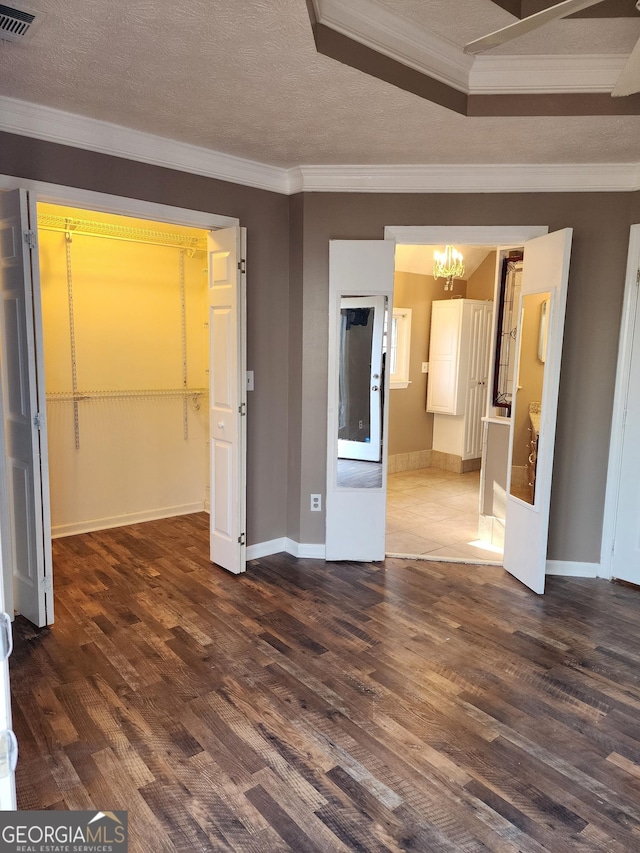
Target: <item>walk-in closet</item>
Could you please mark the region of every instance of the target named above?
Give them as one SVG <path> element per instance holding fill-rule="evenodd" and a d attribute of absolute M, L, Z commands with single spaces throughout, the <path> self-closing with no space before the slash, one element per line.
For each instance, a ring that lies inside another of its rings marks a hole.
<path fill-rule="evenodd" d="M 53 537 L 203 510 L 208 507 L 208 397 L 209 333 L 207 321 L 206 232 L 196 229 L 40 203 L 38 207 L 39 260 L 41 277 L 52 527 Z"/>

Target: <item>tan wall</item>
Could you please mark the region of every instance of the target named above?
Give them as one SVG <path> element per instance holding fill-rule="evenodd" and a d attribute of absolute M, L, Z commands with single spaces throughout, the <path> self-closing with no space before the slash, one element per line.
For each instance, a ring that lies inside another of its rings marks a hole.
<path fill-rule="evenodd" d="M 394 280 L 394 307 L 412 309 L 410 368 L 409 375 L 411 384 L 405 389 L 394 389 L 390 390 L 389 413 L 389 455 L 412 452 L 431 449 L 433 434 L 433 414 L 425 412 L 428 374 L 422 374 L 422 363 L 428 360 L 432 301 L 436 299 L 442 299 L 452 294 L 444 292 L 442 278 L 436 281 L 433 277 L 411 273 L 396 272 Z M 453 295 L 465 296 L 466 282 L 457 279 L 454 283 Z"/>
<path fill-rule="evenodd" d="M 468 280 L 467 287 L 467 298 L 481 300 L 493 300 L 494 296 L 496 269 L 496 254 L 495 250 L 488 255 Z"/>

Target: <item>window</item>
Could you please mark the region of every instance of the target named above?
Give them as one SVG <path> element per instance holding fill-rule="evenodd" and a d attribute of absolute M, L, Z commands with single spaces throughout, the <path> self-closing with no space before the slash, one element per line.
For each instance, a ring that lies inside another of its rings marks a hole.
<path fill-rule="evenodd" d="M 394 307 L 392 317 L 388 351 L 389 360 L 390 384 L 391 389 L 407 388 L 410 382 L 409 377 L 410 349 L 411 323 L 411 309 Z"/>

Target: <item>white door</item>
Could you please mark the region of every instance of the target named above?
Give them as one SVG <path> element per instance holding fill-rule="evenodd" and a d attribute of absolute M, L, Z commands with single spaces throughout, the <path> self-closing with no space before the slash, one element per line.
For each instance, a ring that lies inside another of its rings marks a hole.
<path fill-rule="evenodd" d="M 551 485 L 561 358 L 572 233 L 570 228 L 528 241 L 525 245 L 520 304 L 521 310 L 517 344 L 518 362 L 516 372 L 518 383 L 512 410 L 511 443 L 509 458 L 510 488 L 507 496 L 506 523 L 503 564 L 505 569 L 537 593 L 544 593 Z M 525 426 L 537 440 L 531 447 L 523 448 L 522 434 Z M 526 472 L 526 482 L 516 482 L 514 472 L 522 469 Z M 525 449 L 524 466 L 516 464 Z"/>
<path fill-rule="evenodd" d="M 481 457 L 482 452 L 483 417 L 486 409 L 487 389 L 493 309 L 493 302 L 470 305 L 470 337 L 468 359 L 469 368 L 465 405 L 463 460 Z"/>
<path fill-rule="evenodd" d="M 326 560 L 382 561 L 385 554 L 385 526 L 387 459 L 385 449 L 379 462 L 339 460 L 340 400 L 340 347 L 343 299 L 356 297 L 366 299 L 384 313 L 392 305 L 395 243 L 391 241 L 329 241 L 330 274 L 328 387 L 326 528 Z M 382 400 L 388 400 L 389 373 L 382 378 Z M 383 405 L 382 428 L 384 434 L 387 428 L 388 406 Z M 365 393 L 369 393 L 370 376 L 366 375 Z"/>
<path fill-rule="evenodd" d="M 640 391 L 640 302 L 637 282 L 632 295 L 629 326 L 630 354 L 629 371 L 624 392 L 624 403 L 622 427 L 622 443 L 619 461 L 619 486 L 617 495 L 613 539 L 613 552 L 611 558 L 611 576 L 640 586 L 640 478 L 638 474 L 640 467 Z M 633 260 L 636 282 L 640 281 L 636 255 Z"/>
<path fill-rule="evenodd" d="M 234 227 L 211 232 L 208 239 L 210 358 L 210 458 L 211 462 L 210 553 L 212 562 L 236 574 L 246 571 L 246 539 L 245 532 L 246 498 L 246 286 L 245 262 L 246 230 Z"/>
<path fill-rule="evenodd" d="M 381 458 L 383 375 L 382 367 L 383 361 L 382 348 L 385 317 L 385 297 L 380 296 L 350 298 L 342 297 L 340 305 L 339 354 L 339 420 L 338 457 L 345 459 L 379 462 Z"/>
<path fill-rule="evenodd" d="M 2 390 L 4 412 L 6 491 L 9 509 L 9 535 L 11 551 L 15 610 L 40 627 L 53 622 L 53 596 L 47 446 L 45 423 L 46 412 L 38 258 L 35 242 L 36 220 L 35 202 L 31 207 L 25 190 L 14 190 L 0 195 L 0 314 Z"/>

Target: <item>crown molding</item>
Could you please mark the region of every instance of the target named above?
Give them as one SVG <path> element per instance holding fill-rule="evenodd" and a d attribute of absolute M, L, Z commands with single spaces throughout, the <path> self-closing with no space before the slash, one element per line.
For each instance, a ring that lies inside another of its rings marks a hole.
<path fill-rule="evenodd" d="M 640 164 L 624 163 L 592 164 L 462 164 L 363 166 L 302 166 L 295 181 L 296 191 L 315 192 L 420 193 L 463 193 L 592 192 L 617 192 L 640 190 Z"/>
<path fill-rule="evenodd" d="M 426 165 L 305 165 L 288 169 L 282 169 L 100 121 L 0 96 L 0 130 L 83 149 L 288 195 L 301 192 L 434 193 L 594 192 L 603 191 L 623 192 L 640 190 L 640 163 L 566 164 L 448 164 Z"/>
<path fill-rule="evenodd" d="M 391 11 L 372 0 L 317 0 L 314 4 L 318 22 L 389 57 L 462 91 L 468 91 L 469 75 L 474 59 L 453 42 Z"/>
<path fill-rule="evenodd" d="M 467 55 L 461 46 L 381 6 L 374 0 L 313 0 L 318 22 L 380 53 L 469 95 L 500 94 L 610 93 L 628 59 L 628 55 L 612 54 L 554 55 Z"/>
<path fill-rule="evenodd" d="M 288 170 L 121 126 L 45 106 L 0 96 L 0 130 L 52 142 L 186 172 L 285 194 L 289 194 L 289 181 Z"/>
<path fill-rule="evenodd" d="M 469 94 L 537 94 L 560 93 L 610 93 L 627 61 L 627 55 L 590 55 L 586 55 L 477 56 L 469 74 Z"/>

